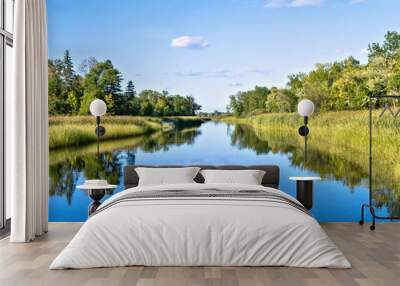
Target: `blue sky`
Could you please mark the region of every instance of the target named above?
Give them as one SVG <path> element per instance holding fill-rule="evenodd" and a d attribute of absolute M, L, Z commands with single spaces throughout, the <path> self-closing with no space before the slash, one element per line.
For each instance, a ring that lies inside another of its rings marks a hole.
<path fill-rule="evenodd" d="M 381 42 L 387 30 L 400 30 L 400 0 L 113 0 L 47 0 L 49 40 L 49 58 L 61 57 L 65 49 L 69 49 L 76 65 L 89 56 L 94 56 L 99 60 L 110 59 L 124 75 L 124 86 L 127 80 L 134 80 L 137 90 L 148 89 L 166 90 L 170 92 L 194 96 L 205 111 L 224 110 L 231 94 L 252 88 L 256 85 L 284 86 L 289 74 L 308 71 L 317 63 L 339 60 L 351 55 L 364 62 L 368 59 L 365 50 L 370 42 Z"/>

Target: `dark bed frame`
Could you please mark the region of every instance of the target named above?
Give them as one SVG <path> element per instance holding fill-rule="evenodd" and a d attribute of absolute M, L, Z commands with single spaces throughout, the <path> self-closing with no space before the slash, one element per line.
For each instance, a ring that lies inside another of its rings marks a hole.
<path fill-rule="evenodd" d="M 190 165 L 186 166 L 180 165 L 159 165 L 155 166 L 151 165 L 129 165 L 124 168 L 124 189 L 135 187 L 138 185 L 139 179 L 138 175 L 135 170 L 136 167 L 166 168 L 187 167 L 199 167 L 202 169 L 207 169 L 230 170 L 262 170 L 266 172 L 262 180 L 262 186 L 270 187 L 278 189 L 279 187 L 280 171 L 278 166 L 274 165 L 251 165 L 247 166 L 239 165 L 222 165 L 218 166 L 210 165 Z M 195 178 L 195 182 L 200 183 L 204 183 L 204 178 L 199 172 Z"/>

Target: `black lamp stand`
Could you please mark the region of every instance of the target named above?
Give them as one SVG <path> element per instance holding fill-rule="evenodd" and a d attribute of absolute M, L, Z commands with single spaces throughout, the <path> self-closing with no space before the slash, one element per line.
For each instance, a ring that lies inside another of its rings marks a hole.
<path fill-rule="evenodd" d="M 99 147 L 100 143 L 100 137 L 104 136 L 106 131 L 104 127 L 100 125 L 100 116 L 96 116 L 96 126 L 95 131 L 97 138 L 97 159 L 100 164 L 100 151 Z M 99 175 L 99 171 L 97 169 L 97 176 Z"/>
<path fill-rule="evenodd" d="M 100 116 L 96 116 L 96 127 L 95 132 L 97 136 L 97 152 L 98 158 L 100 158 L 99 145 L 100 137 L 104 136 L 106 131 L 104 127 L 100 125 Z"/>
<path fill-rule="evenodd" d="M 300 135 L 304 137 L 304 164 L 307 160 L 307 136 L 309 133 L 309 128 L 307 127 L 308 123 L 308 116 L 304 116 L 304 125 L 300 127 L 298 131 Z"/>
<path fill-rule="evenodd" d="M 400 100 L 400 96 L 395 96 L 387 95 L 383 96 L 379 95 L 370 95 L 369 98 L 369 178 L 368 182 L 369 194 L 369 200 L 368 204 L 363 204 L 361 207 L 361 219 L 359 222 L 361 225 L 364 224 L 364 214 L 365 208 L 369 209 L 370 213 L 372 217 L 372 223 L 370 226 L 370 230 L 375 230 L 375 225 L 376 219 L 387 220 L 400 219 L 400 217 L 396 216 L 391 216 L 385 217 L 376 215 L 375 211 L 375 207 L 372 200 L 373 192 L 372 176 L 373 160 L 372 148 L 373 146 L 372 134 L 373 128 L 372 116 L 373 104 L 372 99 L 385 99 L 389 98 L 397 100 Z M 394 117 L 397 117 L 398 113 L 394 114 L 389 110 Z M 383 116 L 385 110 L 379 115 L 379 118 Z"/>

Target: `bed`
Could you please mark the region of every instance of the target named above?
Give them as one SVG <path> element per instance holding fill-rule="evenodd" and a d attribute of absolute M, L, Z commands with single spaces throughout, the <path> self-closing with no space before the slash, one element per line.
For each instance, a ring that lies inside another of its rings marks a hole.
<path fill-rule="evenodd" d="M 142 186 L 138 186 L 139 178 L 134 166 L 127 166 L 124 170 L 125 190 L 116 194 L 104 202 L 99 208 L 84 224 L 72 240 L 50 265 L 50 269 L 109 267 L 141 265 L 148 266 L 272 266 L 350 268 L 350 264 L 343 254 L 330 239 L 318 223 L 299 202 L 292 197 L 279 190 L 279 167 L 271 165 L 255 166 L 197 166 L 202 170 L 208 169 L 231 170 L 261 170 L 265 171 L 260 185 L 205 183 L 202 175 L 198 173 L 194 179 L 195 183 Z"/>

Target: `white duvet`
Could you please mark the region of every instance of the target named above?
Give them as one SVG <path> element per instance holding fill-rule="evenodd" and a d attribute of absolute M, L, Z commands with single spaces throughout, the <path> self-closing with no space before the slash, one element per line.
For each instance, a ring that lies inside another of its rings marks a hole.
<path fill-rule="evenodd" d="M 280 266 L 350 268 L 350 264 L 341 252 L 327 235 L 315 219 L 292 206 L 258 199 L 234 198 L 188 198 L 182 199 L 170 198 L 126 201 L 110 206 L 87 220 L 68 245 L 51 264 L 50 269 L 108 267 L 135 265 L 156 266 Z M 101 208 L 129 192 L 175 190 L 201 190 L 205 188 L 228 188 L 232 190 L 254 189 L 270 191 L 294 199 L 279 190 L 252 185 L 204 184 L 181 184 L 173 185 L 138 187 L 129 189 L 115 195 L 102 204 Z"/>

